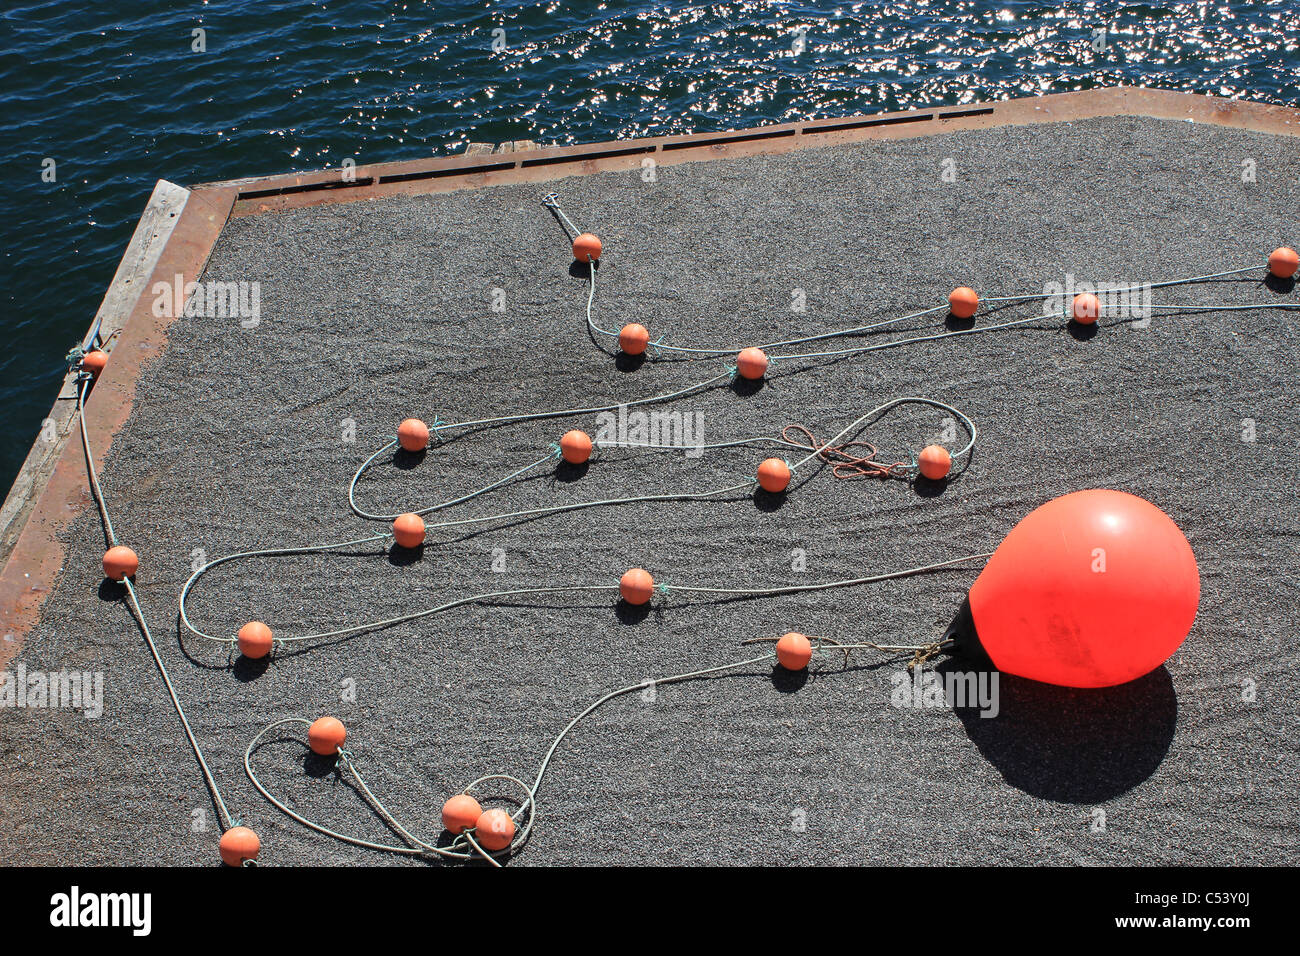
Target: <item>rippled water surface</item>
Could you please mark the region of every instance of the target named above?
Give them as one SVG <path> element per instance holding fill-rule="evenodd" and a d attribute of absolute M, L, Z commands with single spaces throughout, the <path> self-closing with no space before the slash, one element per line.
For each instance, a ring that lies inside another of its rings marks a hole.
<path fill-rule="evenodd" d="M 732 2 L 697 5 L 643 3 L 295 2 L 288 0 L 102 3 L 9 1 L 0 17 L 0 151 L 11 161 L 3 203 L 3 349 L 0 362 L 0 489 L 8 487 L 53 399 L 67 350 L 85 333 L 156 179 L 183 184 L 339 164 L 347 156 L 361 163 L 458 152 L 467 142 L 524 139 L 561 143 L 722 128 L 940 104 L 952 104 L 1121 84 L 1140 84 L 1300 106 L 1300 6 L 1299 2 L 921 2 L 824 4 Z M 45 159 L 54 159 L 55 183 L 41 180 Z M 194 30 L 203 29 L 206 51 L 194 51 Z"/>

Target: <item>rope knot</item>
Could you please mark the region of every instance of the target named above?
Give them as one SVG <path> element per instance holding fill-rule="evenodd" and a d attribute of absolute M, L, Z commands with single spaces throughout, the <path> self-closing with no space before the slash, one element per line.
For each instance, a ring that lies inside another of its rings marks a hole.
<path fill-rule="evenodd" d="M 936 641 L 918 648 L 909 662 L 906 669 L 910 672 L 914 672 L 917 667 L 921 667 L 932 658 L 938 655 L 943 649 L 945 641 Z"/>
<path fill-rule="evenodd" d="M 782 428 L 782 439 L 789 443 L 812 452 L 823 461 L 832 464 L 832 475 L 840 479 L 904 477 L 910 466 L 905 462 L 886 463 L 876 460 L 878 449 L 874 444 L 864 440 L 853 440 L 834 445 L 819 441 L 809 428 L 801 424 L 793 423 Z M 866 454 L 854 454 L 850 452 L 851 448 L 865 448 Z M 796 437 L 790 436 L 792 431 L 797 433 Z"/>

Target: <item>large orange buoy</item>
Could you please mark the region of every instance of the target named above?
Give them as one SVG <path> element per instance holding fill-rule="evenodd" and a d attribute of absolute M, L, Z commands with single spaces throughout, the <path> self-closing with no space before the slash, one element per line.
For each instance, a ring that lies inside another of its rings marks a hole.
<path fill-rule="evenodd" d="M 424 543 L 426 528 L 424 520 L 418 515 L 413 513 L 406 513 L 399 516 L 393 521 L 392 528 L 393 534 L 397 544 L 404 548 L 412 549 L 417 548 Z"/>
<path fill-rule="evenodd" d="M 421 420 L 416 418 L 408 418 L 401 422 L 397 431 L 398 441 L 402 448 L 410 452 L 415 452 L 425 449 L 428 445 L 430 434 L 428 426 Z"/>
<path fill-rule="evenodd" d="M 953 289 L 948 298 L 951 313 L 958 318 L 971 318 L 977 310 L 979 302 L 979 298 L 976 292 L 968 287 L 963 286 Z"/>
<path fill-rule="evenodd" d="M 564 460 L 572 464 L 581 464 L 587 462 L 590 457 L 593 447 L 591 438 L 583 431 L 574 429 L 567 432 L 561 437 L 560 444 L 561 454 Z"/>
<path fill-rule="evenodd" d="M 947 476 L 951 467 L 951 457 L 946 448 L 938 445 L 930 445 L 923 449 L 917 459 L 919 472 L 926 478 L 937 481 Z"/>
<path fill-rule="evenodd" d="M 260 851 L 260 839 L 250 828 L 237 826 L 226 831 L 220 838 L 219 847 L 221 859 L 227 866 L 236 867 L 242 866 L 245 861 L 255 861 Z"/>
<path fill-rule="evenodd" d="M 808 665 L 812 656 L 812 648 L 811 643 L 805 635 L 795 632 L 788 632 L 777 641 L 776 650 L 778 661 L 786 670 L 797 671 L 805 669 Z"/>
<path fill-rule="evenodd" d="M 619 334 L 619 345 L 621 350 L 628 355 L 639 355 L 645 352 L 649 341 L 649 332 L 643 325 L 636 323 L 629 323 L 623 327 Z"/>
<path fill-rule="evenodd" d="M 599 259 L 602 252 L 602 244 L 600 239 L 592 233 L 582 233 L 573 240 L 573 254 L 575 259 L 580 262 L 585 263 Z"/>
<path fill-rule="evenodd" d="M 107 354 L 101 350 L 96 349 L 85 352 L 81 360 L 81 365 L 83 369 L 89 372 L 96 377 L 106 366 L 108 359 Z"/>
<path fill-rule="evenodd" d="M 654 592 L 654 582 L 652 576 L 642 568 L 631 568 L 621 576 L 619 584 L 620 593 L 623 599 L 630 604 L 637 605 L 643 605 L 649 602 Z"/>
<path fill-rule="evenodd" d="M 1271 273 L 1278 278 L 1292 278 L 1300 267 L 1300 257 L 1295 250 L 1289 247 L 1279 247 L 1270 254 L 1268 261 L 1268 265 Z"/>
<path fill-rule="evenodd" d="M 1099 317 L 1101 309 L 1100 301 L 1096 295 L 1091 293 L 1081 293 L 1074 297 L 1072 305 L 1072 318 L 1081 325 L 1090 325 L 1095 323 Z"/>
<path fill-rule="evenodd" d="M 449 798 L 444 805 L 441 818 L 444 829 L 453 834 L 459 834 L 466 829 L 474 826 L 483 813 L 481 806 L 473 797 L 462 792 Z"/>
<path fill-rule="evenodd" d="M 514 820 L 506 811 L 500 808 L 493 808 L 481 813 L 475 825 L 475 838 L 479 844 L 489 851 L 500 851 L 510 846 L 516 831 Z"/>
<path fill-rule="evenodd" d="M 112 547 L 104 554 L 102 562 L 105 575 L 112 580 L 119 581 L 135 575 L 138 569 L 138 557 L 134 551 L 126 546 L 117 545 Z"/>
<path fill-rule="evenodd" d="M 251 621 L 242 626 L 237 633 L 237 641 L 240 652 L 246 657 L 252 659 L 260 659 L 269 654 L 273 646 L 273 633 L 267 625 L 260 621 Z"/>
<path fill-rule="evenodd" d="M 737 369 L 740 375 L 746 379 L 757 380 L 763 377 L 767 369 L 769 361 L 764 351 L 756 347 L 748 347 L 739 352 L 737 359 Z"/>
<path fill-rule="evenodd" d="M 344 725 L 336 718 L 329 716 L 323 716 L 314 721 L 308 728 L 308 741 L 310 749 L 315 753 L 322 756 L 330 756 L 336 754 L 342 746 L 346 739 L 346 731 Z"/>
<path fill-rule="evenodd" d="M 766 491 L 773 493 L 785 491 L 791 479 L 791 470 L 783 460 L 776 458 L 769 458 L 760 463 L 757 470 L 757 479 L 760 486 Z"/>
<path fill-rule="evenodd" d="M 1197 565 L 1189 542 L 1171 518 L 1153 504 L 1128 493 L 1111 490 L 1087 490 L 1064 495 L 1038 507 L 1014 527 L 993 554 L 968 593 L 974 633 L 964 632 L 963 638 L 973 638 L 997 669 L 1020 677 L 1070 687 L 1109 687 L 1139 678 L 1162 665 L 1184 641 L 1195 620 L 1201 590 Z"/>

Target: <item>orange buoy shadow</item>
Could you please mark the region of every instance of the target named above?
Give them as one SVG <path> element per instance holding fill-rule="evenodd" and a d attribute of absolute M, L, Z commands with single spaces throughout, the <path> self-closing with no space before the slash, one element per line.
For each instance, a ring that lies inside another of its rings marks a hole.
<path fill-rule="evenodd" d="M 764 513 L 774 513 L 784 507 L 788 496 L 788 490 L 774 492 L 766 490 L 756 485 L 752 494 L 752 499 L 757 509 Z"/>
<path fill-rule="evenodd" d="M 960 316 L 950 310 L 945 317 L 944 326 L 947 331 L 967 331 L 975 326 L 976 321 L 973 315 L 967 316 Z"/>
<path fill-rule="evenodd" d="M 1101 327 L 1099 323 L 1095 322 L 1091 323 L 1081 323 L 1072 317 L 1067 324 L 1066 328 L 1068 333 L 1077 341 L 1084 342 L 1089 341 L 1097 335 Z"/>
<path fill-rule="evenodd" d="M 572 483 L 580 480 L 589 472 L 590 462 L 586 461 L 579 463 L 574 463 L 562 460 L 556 464 L 553 474 L 556 479 L 563 483 Z"/>
<path fill-rule="evenodd" d="M 402 470 L 410 470 L 420 465 L 426 459 L 428 448 L 422 448 L 417 451 L 410 451 L 400 447 L 394 451 L 393 465 Z"/>
<path fill-rule="evenodd" d="M 949 482 L 949 476 L 937 479 L 928 478 L 922 475 L 917 475 L 912 482 L 913 491 L 921 498 L 936 498 L 943 494 L 947 489 Z"/>
<path fill-rule="evenodd" d="M 387 554 L 388 560 L 394 567 L 406 567 L 418 563 L 424 558 L 425 545 L 422 541 L 417 547 L 405 547 L 395 542 L 389 548 Z"/>
<path fill-rule="evenodd" d="M 615 614 L 620 623 L 626 625 L 635 625 L 645 620 L 651 614 L 652 608 L 651 603 L 639 604 L 633 604 L 620 597 L 615 603 Z"/>
<path fill-rule="evenodd" d="M 631 355 L 620 350 L 615 353 L 615 366 L 618 371 L 626 373 L 637 371 L 645 365 L 647 360 L 645 353 Z"/>
<path fill-rule="evenodd" d="M 766 377 L 757 379 L 749 379 L 736 374 L 730 384 L 730 387 L 733 393 L 741 397 L 749 397 L 755 395 L 765 387 L 766 381 Z"/>
<path fill-rule="evenodd" d="M 803 688 L 810 678 L 810 672 L 808 668 L 796 670 L 791 670 L 774 661 L 770 675 L 770 679 L 773 686 L 778 692 L 787 694 L 794 693 Z"/>
<path fill-rule="evenodd" d="M 99 600 L 109 603 L 116 603 L 125 600 L 127 593 L 125 582 L 114 580 L 106 576 L 101 581 L 98 591 Z"/>
<path fill-rule="evenodd" d="M 1268 289 L 1278 294 L 1288 294 L 1295 290 L 1297 280 L 1293 277 L 1279 277 L 1270 273 L 1264 280 L 1263 284 Z"/>
<path fill-rule="evenodd" d="M 249 683 L 261 677 L 270 667 L 275 658 L 271 654 L 258 658 L 251 658 L 243 654 L 233 654 L 233 659 L 229 665 L 229 669 L 235 678 L 242 683 Z"/>
<path fill-rule="evenodd" d="M 592 263 L 575 260 L 571 261 L 568 272 L 571 277 L 586 280 L 590 280 L 592 273 L 592 265 L 598 270 L 600 267 L 600 262 Z"/>

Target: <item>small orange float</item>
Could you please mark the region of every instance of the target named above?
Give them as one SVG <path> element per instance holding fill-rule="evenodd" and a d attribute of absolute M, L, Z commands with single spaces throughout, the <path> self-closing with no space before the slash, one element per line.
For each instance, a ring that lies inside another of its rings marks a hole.
<path fill-rule="evenodd" d="M 237 633 L 237 641 L 240 652 L 246 657 L 252 659 L 261 659 L 271 652 L 273 644 L 273 633 L 267 625 L 260 621 L 251 621 L 242 626 Z"/>
<path fill-rule="evenodd" d="M 918 467 L 920 472 L 925 478 L 937 481 L 947 476 L 951 467 L 951 457 L 947 449 L 939 445 L 930 445 L 923 449 L 918 457 Z"/>
<path fill-rule="evenodd" d="M 1270 254 L 1268 264 L 1270 271 L 1277 278 L 1292 278 L 1300 267 L 1300 257 L 1295 250 L 1289 247 L 1279 247 Z"/>
<path fill-rule="evenodd" d="M 773 493 L 785 491 L 791 479 L 791 470 L 783 460 L 776 458 L 769 458 L 760 463 L 757 470 L 757 479 L 760 486 L 766 491 Z"/>
<path fill-rule="evenodd" d="M 481 806 L 472 796 L 463 793 L 455 795 L 448 799 L 444 805 L 441 818 L 444 829 L 453 834 L 458 834 L 475 825 L 483 813 Z"/>
<path fill-rule="evenodd" d="M 582 233 L 573 240 L 573 254 L 575 259 L 580 262 L 585 263 L 599 259 L 602 252 L 602 244 L 600 239 L 592 233 Z"/>
<path fill-rule="evenodd" d="M 84 354 L 81 360 L 81 367 L 96 377 L 101 373 L 106 366 L 108 359 L 107 354 L 101 350 L 96 349 L 88 351 Z"/>
<path fill-rule="evenodd" d="M 1096 295 L 1091 293 L 1081 293 L 1074 297 L 1072 307 L 1072 314 L 1075 321 L 1083 325 L 1092 325 L 1099 319 L 1101 308 L 1100 301 Z"/>
<path fill-rule="evenodd" d="M 583 431 L 574 429 L 567 432 L 561 437 L 560 444 L 561 454 L 564 460 L 572 464 L 582 464 L 589 460 L 593 447 L 591 438 Z"/>
<path fill-rule="evenodd" d="M 955 316 L 963 319 L 972 317 L 978 308 L 979 298 L 976 292 L 971 288 L 963 286 L 953 289 L 948 298 L 951 313 Z"/>
<path fill-rule="evenodd" d="M 653 595 L 654 591 L 654 582 L 652 576 L 642 568 L 631 568 L 621 576 L 619 584 L 620 593 L 623 599 L 630 604 L 641 605 L 648 603 Z"/>
<path fill-rule="evenodd" d="M 739 352 L 737 359 L 737 369 L 740 375 L 746 379 L 757 380 L 763 377 L 767 369 L 769 361 L 764 351 L 756 347 L 748 347 Z"/>
<path fill-rule="evenodd" d="M 134 551 L 126 546 L 117 545 L 108 549 L 102 558 L 103 569 L 107 577 L 115 581 L 121 581 L 136 574 L 139 562 L 138 557 Z"/>
<path fill-rule="evenodd" d="M 392 527 L 393 534 L 397 544 L 404 548 L 412 549 L 420 547 L 424 542 L 426 528 L 425 523 L 419 515 L 412 513 L 406 513 L 398 516 L 393 522 Z"/>
<path fill-rule="evenodd" d="M 782 667 L 793 672 L 805 669 L 808 665 L 812 656 L 812 646 L 807 637 L 800 633 L 790 632 L 784 635 L 777 641 L 776 650 L 778 661 Z"/>
<path fill-rule="evenodd" d="M 330 756 L 336 754 L 342 746 L 346 739 L 346 731 L 344 725 L 336 718 L 328 716 L 323 716 L 314 721 L 308 729 L 308 741 L 310 749 L 315 753 L 322 756 Z"/>
<path fill-rule="evenodd" d="M 421 420 L 416 418 L 408 418 L 401 422 L 397 431 L 398 441 L 402 448 L 410 452 L 415 452 L 425 449 L 428 445 L 430 434 L 428 426 Z"/>
<path fill-rule="evenodd" d="M 645 352 L 649 341 L 649 332 L 643 325 L 636 323 L 629 323 L 623 327 L 619 334 L 619 345 L 621 350 L 628 355 L 639 355 Z"/>
<path fill-rule="evenodd" d="M 221 837 L 219 843 L 220 856 L 224 864 L 233 867 L 242 866 L 245 861 L 256 860 L 260 849 L 260 839 L 251 829 L 241 826 L 236 826 L 226 831 Z"/>
<path fill-rule="evenodd" d="M 500 808 L 493 808 L 481 813 L 475 825 L 475 838 L 479 844 L 489 851 L 500 851 L 510 846 L 516 831 L 514 820 L 506 811 Z"/>

